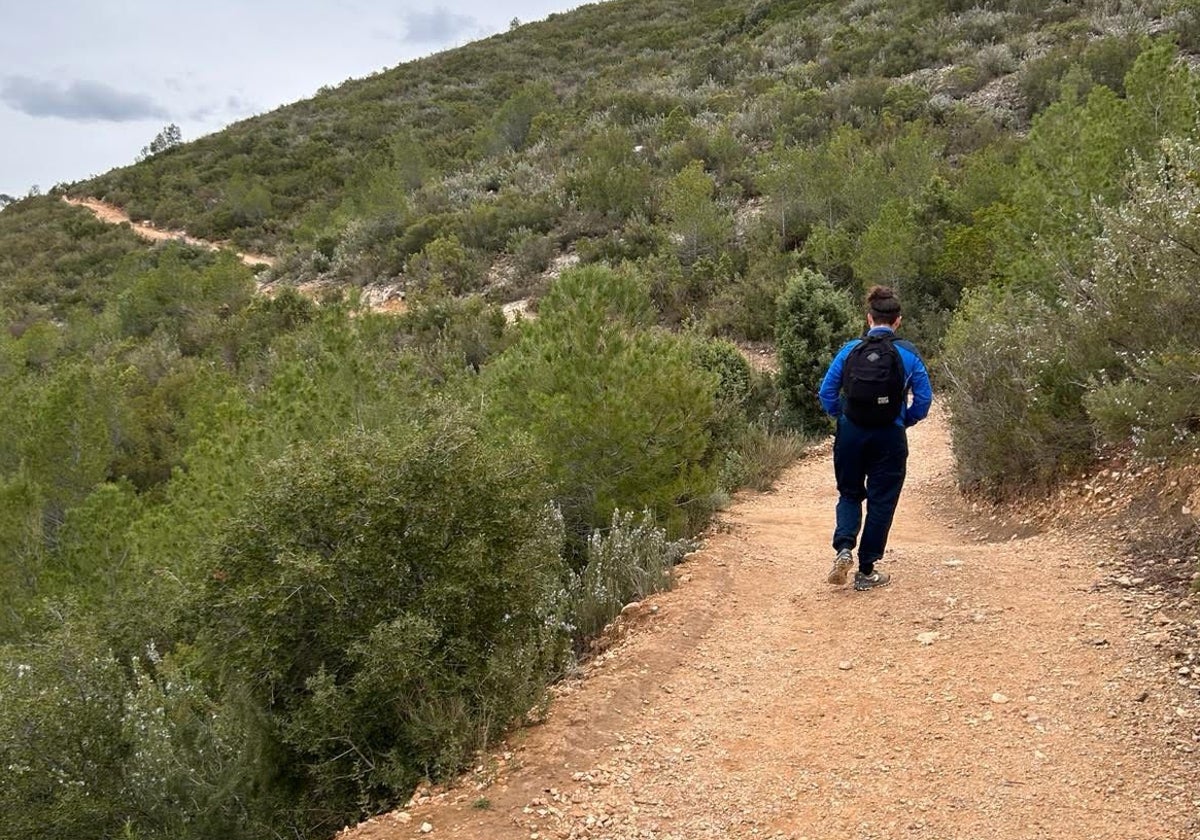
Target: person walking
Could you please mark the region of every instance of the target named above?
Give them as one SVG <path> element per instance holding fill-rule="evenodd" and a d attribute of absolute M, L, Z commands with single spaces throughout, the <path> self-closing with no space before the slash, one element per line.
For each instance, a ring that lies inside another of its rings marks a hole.
<path fill-rule="evenodd" d="M 858 544 L 858 567 L 854 577 L 854 590 L 863 591 L 887 585 L 892 577 L 874 567 L 882 557 L 905 478 L 908 453 L 906 429 L 927 417 L 933 396 L 928 373 L 916 346 L 895 336 L 902 320 L 900 301 L 892 287 L 875 286 L 867 294 L 867 333 L 843 346 L 828 367 L 818 393 L 823 410 L 838 421 L 834 445 L 834 471 L 839 494 L 833 543 L 836 557 L 826 581 L 837 586 L 847 584 L 854 564 L 853 551 Z M 867 507 L 865 527 L 862 514 L 863 501 Z"/>

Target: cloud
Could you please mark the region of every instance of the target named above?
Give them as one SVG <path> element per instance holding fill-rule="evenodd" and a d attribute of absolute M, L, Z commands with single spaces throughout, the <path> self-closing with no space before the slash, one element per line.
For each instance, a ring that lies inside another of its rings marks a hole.
<path fill-rule="evenodd" d="M 255 102 L 248 100 L 236 95 L 230 95 L 220 102 L 211 102 L 200 105 L 187 113 L 188 119 L 195 122 L 226 121 L 244 118 L 261 112 L 265 109 Z"/>
<path fill-rule="evenodd" d="M 410 10 L 405 12 L 403 17 L 407 33 L 407 40 L 418 43 L 439 44 L 449 44 L 465 33 L 476 33 L 480 28 L 479 22 L 473 17 L 450 12 L 444 8 L 436 8 L 431 11 Z"/>
<path fill-rule="evenodd" d="M 120 91 L 102 82 L 87 80 L 75 80 L 66 85 L 20 76 L 7 76 L 0 83 L 0 100 L 15 110 L 34 117 L 58 117 L 75 121 L 125 122 L 151 118 L 168 118 L 170 113 L 148 96 Z"/>

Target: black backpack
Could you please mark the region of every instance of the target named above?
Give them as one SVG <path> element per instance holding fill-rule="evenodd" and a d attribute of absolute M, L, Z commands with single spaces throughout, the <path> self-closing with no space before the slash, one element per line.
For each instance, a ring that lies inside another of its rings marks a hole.
<path fill-rule="evenodd" d="M 842 384 L 845 397 L 844 409 L 847 417 L 858 426 L 869 428 L 882 428 L 894 423 L 900 413 L 904 399 L 905 373 L 900 355 L 894 344 L 894 336 L 885 333 L 867 336 L 851 350 L 844 362 Z"/>

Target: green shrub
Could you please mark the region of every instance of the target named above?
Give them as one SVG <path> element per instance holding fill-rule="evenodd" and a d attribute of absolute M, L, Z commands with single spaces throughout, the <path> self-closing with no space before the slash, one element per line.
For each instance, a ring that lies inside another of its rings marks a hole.
<path fill-rule="evenodd" d="M 586 558 L 581 571 L 575 576 L 572 591 L 572 624 L 578 643 L 593 638 L 629 603 L 670 587 L 673 580 L 670 570 L 694 546 L 686 540 L 669 541 L 664 530 L 655 525 L 652 514 L 647 511 L 636 521 L 631 513 L 614 510 L 609 528 L 595 531 L 587 541 Z"/>
<path fill-rule="evenodd" d="M 612 265 L 619 265 L 625 261 L 636 262 L 651 258 L 665 250 L 669 240 L 666 231 L 641 214 L 635 214 L 626 220 L 623 226 L 602 236 L 578 240 L 576 245 L 577 253 L 582 263 L 606 262 Z"/>
<path fill-rule="evenodd" d="M 1175 0 L 1169 5 L 1175 15 L 1174 26 L 1177 35 L 1180 48 L 1189 53 L 1195 53 L 1200 45 L 1200 2 L 1196 0 Z"/>
<path fill-rule="evenodd" d="M 0 681 L 0 805 L 6 815 L 3 836 L 107 838 L 115 835 L 122 823 L 121 800 L 127 747 L 122 736 L 121 706 L 126 686 L 119 664 L 105 650 L 71 640 L 77 644 L 5 649 Z"/>
<path fill-rule="evenodd" d="M 421 778 L 443 778 L 457 771 L 473 752 L 528 711 L 563 663 L 561 524 L 551 513 L 542 471 L 525 446 L 512 441 L 502 446 L 486 442 L 451 411 L 380 434 L 358 434 L 330 444 L 297 448 L 267 471 L 211 557 L 199 643 L 228 694 L 248 696 L 275 751 L 264 758 L 298 790 L 298 818 L 304 830 L 326 832 L 402 801 Z"/>
<path fill-rule="evenodd" d="M 830 429 L 829 420 L 821 408 L 817 394 L 826 369 L 840 348 L 854 333 L 859 319 L 849 298 L 843 291 L 833 287 L 823 276 L 804 268 L 788 280 L 787 286 L 780 299 L 776 335 L 780 366 L 779 379 L 783 402 L 790 424 L 804 435 L 818 434 Z"/>
<path fill-rule="evenodd" d="M 753 373 L 748 362 L 736 346 L 727 341 L 716 339 L 696 339 L 694 356 L 697 366 L 717 376 L 713 414 L 710 423 L 711 447 L 718 456 L 723 458 L 736 447 L 738 441 L 744 436 L 748 424 L 754 385 Z M 721 482 L 724 489 L 732 489 L 738 486 Z"/>
<path fill-rule="evenodd" d="M 716 257 L 732 236 L 733 224 L 730 214 L 714 200 L 715 184 L 705 172 L 701 161 L 692 161 L 668 184 L 662 210 L 677 241 L 677 254 L 686 267 L 702 257 Z"/>
<path fill-rule="evenodd" d="M 755 231 L 757 238 L 748 248 L 748 265 L 742 275 L 733 279 L 716 290 L 707 315 L 708 328 L 717 333 L 750 341 L 769 341 L 774 339 L 777 316 L 777 302 L 785 286 L 786 278 L 795 270 L 798 263 L 797 254 L 780 249 L 777 235 L 770 223 L 762 223 Z"/>
<path fill-rule="evenodd" d="M 730 488 L 746 487 L 760 491 L 770 490 L 782 472 L 803 454 L 806 438 L 788 431 L 771 431 L 761 422 L 746 426 L 735 447 L 726 451 L 721 473 L 723 486 Z"/>
<path fill-rule="evenodd" d="M 405 270 L 407 280 L 416 289 L 443 288 L 455 295 L 461 295 L 479 288 L 483 280 L 483 267 L 480 259 L 465 248 L 456 236 L 436 239 L 429 243 L 418 253 L 408 260 Z"/>
<path fill-rule="evenodd" d="M 526 325 L 520 340 L 485 369 L 486 404 L 495 420 L 504 427 L 529 433 L 545 455 L 570 536 L 579 541 L 610 520 L 613 510 L 649 510 L 673 534 L 700 525 L 711 511 L 707 497 L 714 487 L 709 427 L 713 415 L 716 377 L 696 367 L 688 341 L 651 327 L 653 311 L 644 282 L 639 277 L 595 265 L 564 272 L 540 303 L 538 320 Z"/>
<path fill-rule="evenodd" d="M 483 148 L 489 155 L 523 148 L 529 136 L 534 119 L 554 105 L 556 99 L 553 89 L 546 81 L 527 83 L 504 102 L 496 112 L 482 138 Z"/>
<path fill-rule="evenodd" d="M 212 702 L 191 674 L 159 658 L 152 645 L 146 651 L 149 661 L 122 664 L 84 628 L 64 626 L 33 644 L 5 648 L 0 655 L 0 805 L 6 815 L 0 838 L 74 838 L 101 840 L 130 835 L 142 838 L 210 838 L 256 834 L 266 830 L 267 822 L 255 822 L 251 765 L 254 748 L 236 715 Z M 259 807 L 269 800 L 260 794 Z"/>
<path fill-rule="evenodd" d="M 1142 356 L 1133 375 L 1123 380 L 1097 383 L 1083 398 L 1084 404 L 1100 435 L 1107 441 L 1132 443 L 1141 454 L 1154 457 L 1188 455 L 1195 453 L 1195 443 L 1200 435 L 1200 357 L 1191 347 L 1172 351 L 1162 351 Z"/>
<path fill-rule="evenodd" d="M 518 275 L 525 280 L 539 276 L 548 268 L 555 253 L 555 242 L 552 236 L 538 234 L 526 228 L 521 228 L 514 232 L 508 243 L 507 250 L 512 255 Z"/>
<path fill-rule="evenodd" d="M 1002 494 L 1048 483 L 1092 457 L 1093 433 L 1081 402 L 1087 369 L 1082 367 L 1076 334 L 1066 313 L 1033 295 L 980 289 L 968 296 L 947 331 L 941 362 L 942 375 L 949 384 L 952 439 L 960 485 Z"/>
<path fill-rule="evenodd" d="M 1200 260 L 1194 245 L 1199 231 L 1200 191 L 1196 176 L 1200 169 L 1200 146 L 1192 141 L 1165 141 L 1158 159 L 1139 165 L 1130 180 L 1130 198 L 1118 209 L 1106 211 L 1091 284 L 1080 308 L 1088 329 L 1086 340 L 1088 355 L 1099 369 L 1085 403 L 1101 434 L 1109 441 L 1131 441 L 1146 453 L 1158 456 L 1190 452 L 1200 432 L 1200 388 L 1196 387 L 1200 364 L 1200 319 L 1193 314 Z"/>
<path fill-rule="evenodd" d="M 624 220 L 636 214 L 648 214 L 651 210 L 653 178 L 652 170 L 642 154 L 636 150 L 636 142 L 630 132 L 617 128 L 611 128 L 589 139 L 582 150 L 579 162 L 566 180 L 566 193 L 583 212 L 615 220 Z"/>
<path fill-rule="evenodd" d="M 1067 86 L 1074 88 L 1074 95 L 1083 98 L 1094 85 L 1102 85 L 1119 94 L 1124 94 L 1124 78 L 1138 56 L 1148 45 L 1143 35 L 1112 36 L 1089 42 L 1076 37 L 1067 45 L 1026 63 L 1019 72 L 1019 86 L 1028 116 L 1036 114 L 1057 99 Z"/>

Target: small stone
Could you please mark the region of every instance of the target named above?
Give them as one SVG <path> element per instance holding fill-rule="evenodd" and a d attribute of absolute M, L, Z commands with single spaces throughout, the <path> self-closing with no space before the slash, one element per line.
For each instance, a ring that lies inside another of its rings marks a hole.
<path fill-rule="evenodd" d="M 1148 691 L 1143 690 L 1134 698 L 1135 702 L 1145 702 L 1150 696 Z"/>
<path fill-rule="evenodd" d="M 916 640 L 923 645 L 930 645 L 940 638 L 940 634 L 935 631 L 922 632 L 916 636 Z"/>
<path fill-rule="evenodd" d="M 405 812 L 400 812 L 395 817 L 396 821 L 404 824 L 411 823 L 412 817 L 409 813 Z"/>
<path fill-rule="evenodd" d="M 995 692 L 991 697 L 992 702 L 996 704 L 1003 704 L 1009 702 L 1009 698 L 1001 692 Z"/>
<path fill-rule="evenodd" d="M 429 822 L 424 822 L 420 827 L 420 832 L 427 834 L 433 832 L 433 827 Z"/>
<path fill-rule="evenodd" d="M 849 660 L 844 660 L 838 663 L 838 668 L 843 671 L 847 671 L 853 669 L 853 663 Z"/>
<path fill-rule="evenodd" d="M 955 568 L 963 566 L 963 561 L 955 558 L 951 558 L 943 561 L 943 565 L 948 567 Z"/>

